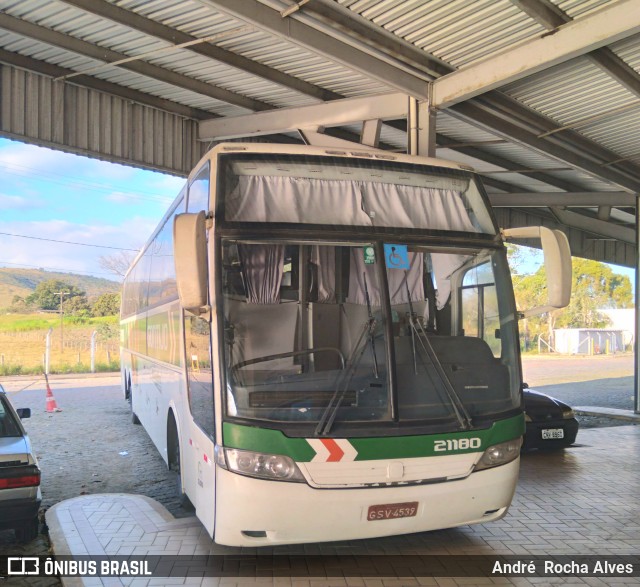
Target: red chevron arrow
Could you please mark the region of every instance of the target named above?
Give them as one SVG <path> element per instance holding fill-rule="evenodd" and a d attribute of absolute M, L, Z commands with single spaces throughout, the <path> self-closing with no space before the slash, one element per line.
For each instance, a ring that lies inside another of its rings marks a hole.
<path fill-rule="evenodd" d="M 325 462 L 339 462 L 344 455 L 344 451 L 340 447 L 335 440 L 331 439 L 321 439 L 322 443 L 329 452 L 329 455 Z"/>

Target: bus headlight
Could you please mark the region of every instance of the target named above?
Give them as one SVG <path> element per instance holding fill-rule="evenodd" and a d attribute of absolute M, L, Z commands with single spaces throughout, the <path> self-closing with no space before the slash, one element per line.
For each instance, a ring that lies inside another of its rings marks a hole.
<path fill-rule="evenodd" d="M 506 464 L 516 459 L 519 455 L 522 442 L 522 437 L 497 444 L 487 448 L 473 470 L 477 471 L 494 467 Z"/>
<path fill-rule="evenodd" d="M 237 449 L 224 448 L 224 465 L 221 461 L 222 449 L 218 448 L 216 458 L 218 464 L 229 470 L 244 475 L 264 479 L 297 482 L 305 482 L 304 478 L 294 461 L 289 457 L 281 455 L 275 455 Z"/>

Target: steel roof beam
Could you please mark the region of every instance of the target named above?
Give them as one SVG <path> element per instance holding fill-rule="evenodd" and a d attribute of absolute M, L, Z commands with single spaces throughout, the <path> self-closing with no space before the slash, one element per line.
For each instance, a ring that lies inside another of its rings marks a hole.
<path fill-rule="evenodd" d="M 609 49 L 605 47 L 589 54 L 587 57 L 606 73 L 612 77 L 628 90 L 638 97 L 640 97 L 640 74 Z"/>
<path fill-rule="evenodd" d="M 636 207 L 636 195 L 626 192 L 524 192 L 522 193 L 496 194 L 488 194 L 493 207 L 550 207 L 555 206 L 576 207 L 615 206 Z"/>
<path fill-rule="evenodd" d="M 57 82 L 63 84 L 70 84 L 95 90 L 116 96 L 126 100 L 188 118 L 199 120 L 210 119 L 216 115 L 207 111 L 183 105 L 166 99 L 160 98 L 110 82 L 86 75 L 75 76 L 72 81 Z M 0 49 L 0 62 L 22 69 L 54 78 L 62 77 L 74 72 L 72 70 L 16 53 Z"/>
<path fill-rule="evenodd" d="M 319 31 L 314 29 L 309 17 L 305 17 L 306 30 L 314 30 L 315 34 L 306 37 L 299 32 L 292 37 L 284 23 L 292 26 L 301 18 L 301 13 L 311 12 L 318 6 L 316 2 L 306 4 L 300 11 L 283 20 L 276 10 L 251 0 L 200 0 L 216 9 L 228 12 L 242 20 L 249 20 L 258 27 L 272 34 L 279 35 L 308 49 L 334 59 L 336 41 L 331 35 L 331 31 Z M 483 118 L 479 106 L 509 123 L 509 127 L 519 129 L 531 127 L 540 132 L 552 130 L 558 126 L 553 121 L 499 92 L 493 91 L 482 96 L 482 105 L 473 100 L 474 112 L 471 116 L 454 105 L 457 116 L 466 122 L 493 131 Z M 616 165 L 616 173 L 603 176 L 600 164 L 615 159 L 616 155 L 576 132 L 567 131 L 562 133 L 567 141 L 562 147 L 570 151 L 574 149 L 581 159 L 590 158 L 591 162 L 577 168 L 626 188 L 626 182 L 632 182 L 630 189 L 637 192 L 640 187 L 635 178 L 640 177 L 640 168 L 635 165 Z M 324 19 L 334 14 L 336 21 L 340 17 L 341 23 L 335 22 L 332 26 L 358 30 L 365 34 L 368 28 L 372 36 L 376 34 L 377 27 L 356 15 L 349 16 L 348 11 L 337 12 L 328 8 L 329 4 L 322 0 Z M 340 51 L 339 63 L 370 76 L 373 64 L 354 47 L 349 47 L 348 51 Z M 534 147 L 538 151 L 556 158 L 558 153 L 549 137 L 546 141 L 539 140 Z M 414 46 L 413 60 L 429 60 L 432 56 Z M 501 136 L 530 147 L 529 141 L 521 141 L 500 129 Z M 400 50 L 391 46 L 387 50 L 394 55 L 400 54 Z M 252 19 L 253 7 L 261 19 Z M 410 53 L 411 49 L 404 42 L 402 50 Z M 350 56 L 358 54 L 358 58 L 352 60 Z M 272 18 L 261 18 L 270 13 Z"/>
<path fill-rule="evenodd" d="M 636 230 L 583 215 L 575 212 L 558 208 L 551 208 L 552 213 L 560 223 L 597 235 L 632 244 L 636 244 Z"/>
<path fill-rule="evenodd" d="M 572 19 L 566 15 L 563 11 L 554 4 L 548 0 L 512 0 L 510 2 L 546 28 L 552 30 L 561 26 Z"/>
<path fill-rule="evenodd" d="M 546 137 L 539 137 L 538 135 L 557 129 L 556 123 L 510 97 L 497 91 L 493 91 L 481 97 L 450 108 L 449 113 L 456 112 L 464 118 L 465 106 L 472 105 L 475 109 L 482 110 L 507 122 L 513 123 L 519 128 L 530 129 L 539 138 L 545 139 L 538 141 L 539 149 L 544 150 L 545 144 L 554 145 L 560 145 L 564 148 L 592 161 L 594 165 L 584 171 L 597 176 L 604 177 L 598 172 L 603 166 L 620 157 L 601 145 L 594 142 L 578 132 L 571 130 L 567 130 L 562 133 L 552 134 Z M 616 171 L 635 181 L 640 175 L 640 167 L 630 163 L 619 162 L 615 165 Z M 475 122 L 485 126 L 478 112 Z M 549 150 L 548 154 L 553 156 L 553 152 Z M 474 119 L 466 121 L 473 123 Z M 514 139 L 516 137 L 505 137 Z"/>
<path fill-rule="evenodd" d="M 157 97 L 107 81 L 85 75 L 76 76 L 71 80 L 60 81 L 59 84 L 73 85 L 99 91 L 138 104 L 194 120 L 209 120 L 217 115 L 208 111 L 183 105 L 169 100 Z M 53 78 L 59 78 L 74 72 L 72 70 L 16 53 L 0 49 L 0 62 L 18 68 L 38 74 Z M 269 135 L 267 140 L 282 143 L 290 143 L 299 144 L 297 140 L 285 135 Z"/>
<path fill-rule="evenodd" d="M 341 95 L 287 74 L 217 46 L 210 43 L 202 43 L 184 49 L 230 66 L 242 71 L 323 101 L 341 99 Z M 191 35 L 110 3 L 103 0 L 63 0 L 65 3 L 101 17 L 172 44 L 180 44 L 198 39 Z"/>
<path fill-rule="evenodd" d="M 337 31 L 333 30 L 331 35 L 319 30 L 318 26 L 322 27 L 322 23 L 316 23 L 313 27 L 304 23 L 298 13 L 284 19 L 278 11 L 255 0 L 200 0 L 200 2 L 259 28 L 313 52 L 320 54 L 348 68 L 363 72 L 368 76 L 411 96 L 424 100 L 427 96 L 429 76 L 408 65 L 390 57 L 382 51 L 371 49 L 365 52 L 350 40 L 348 35 L 336 35 Z"/>
<path fill-rule="evenodd" d="M 315 105 L 280 109 L 233 117 L 218 118 L 213 120 L 199 122 L 199 139 L 204 140 L 219 140 L 225 138 L 256 136 L 303 128 L 312 128 L 344 125 L 375 119 L 406 118 L 408 110 L 408 99 L 406 95 L 398 93 L 358 98 L 349 98 Z"/>
<path fill-rule="evenodd" d="M 217 100 L 255 111 L 273 109 L 272 105 L 244 96 L 235 93 L 143 61 L 131 61 L 117 66 L 122 69 L 126 69 L 135 73 L 207 96 Z M 106 63 L 128 58 L 128 56 L 58 32 L 11 16 L 0 12 L 0 28 L 39 41 Z"/>
<path fill-rule="evenodd" d="M 448 107 L 569 60 L 640 32 L 640 13 L 637 9 L 637 0 L 620 0 L 620 1 L 582 18 L 571 21 L 536 39 L 520 44 L 514 48 L 439 78 L 433 82 L 433 93 L 432 106 L 441 108 Z"/>
<path fill-rule="evenodd" d="M 521 126 L 510 120 L 502 117 L 491 109 L 484 110 L 477 101 L 458 104 L 448 110 L 449 114 L 470 123 L 490 128 L 492 132 L 520 143 L 542 154 L 553 157 L 587 173 L 598 176 L 633 192 L 640 192 L 640 175 L 634 175 L 624 170 L 602 165 L 603 159 L 598 159 L 588 149 L 580 152 L 577 146 L 568 147 L 555 136 L 541 139 L 533 132 L 526 130 Z M 584 142 L 591 143 L 586 138 Z M 573 132 L 571 136 L 579 134 Z"/>
<path fill-rule="evenodd" d="M 640 97 L 640 74 L 626 63 L 607 47 L 603 47 L 588 54 L 587 57 L 605 72 L 634 94 Z M 511 2 L 525 12 L 532 18 L 550 30 L 557 28 L 573 20 L 570 16 L 565 13 L 558 7 L 548 0 L 511 0 Z"/>
<path fill-rule="evenodd" d="M 379 51 L 381 49 L 387 54 L 422 71 L 434 77 L 442 76 L 452 71 L 451 66 L 415 46 L 382 27 L 372 28 L 370 21 L 344 6 L 332 0 L 314 0 L 302 6 L 297 18 L 305 22 L 305 15 L 311 15 L 316 16 L 332 27 L 345 33 L 350 37 L 357 37 L 359 41 Z"/>
<path fill-rule="evenodd" d="M 456 151 L 485 162 L 510 171 L 515 171 L 523 166 L 503 157 L 486 151 L 476 147 L 455 147 L 456 141 L 439 133 L 437 135 L 437 146 L 444 148 L 450 148 Z M 526 174 L 527 176 L 560 189 L 570 192 L 579 190 L 577 185 L 540 171 Z M 488 184 L 488 178 L 483 178 L 483 183 Z"/>

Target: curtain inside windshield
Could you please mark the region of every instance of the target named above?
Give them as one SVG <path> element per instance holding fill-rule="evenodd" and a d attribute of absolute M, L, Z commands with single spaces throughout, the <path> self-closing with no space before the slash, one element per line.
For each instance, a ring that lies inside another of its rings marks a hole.
<path fill-rule="evenodd" d="M 409 166 L 377 161 L 373 168 L 366 168 L 366 162 L 343 160 L 336 164 L 319 163 L 300 157 L 289 156 L 281 161 L 265 155 L 263 159 L 237 160 L 224 166 L 224 213 L 226 222 L 261 222 L 407 228 L 494 234 L 495 228 L 475 182 L 470 175 L 459 170 L 418 166 Z"/>
<path fill-rule="evenodd" d="M 306 244 L 223 240 L 224 333 L 228 392 L 227 415 L 271 421 L 309 423 L 328 433 L 351 422 L 389 421 L 392 417 L 387 347 L 394 348 L 398 418 L 402 422 L 439 423 L 457 429 L 473 426 L 472 420 L 518 407 L 518 375 L 515 353 L 515 316 L 505 280 L 507 268 L 499 264 L 499 254 L 488 251 L 452 250 L 386 243 L 334 244 Z M 390 303 L 390 315 L 384 311 L 387 298 Z"/>

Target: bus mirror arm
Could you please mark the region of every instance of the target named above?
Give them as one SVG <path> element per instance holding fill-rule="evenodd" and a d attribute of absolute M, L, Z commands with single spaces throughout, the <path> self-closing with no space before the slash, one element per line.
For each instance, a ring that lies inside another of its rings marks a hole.
<path fill-rule="evenodd" d="M 541 241 L 546 271 L 547 289 L 547 304 L 523 311 L 521 317 L 530 317 L 568 306 L 570 301 L 572 280 L 571 255 L 568 240 L 563 232 L 540 226 L 504 229 L 502 233 L 504 240 L 519 239 L 536 239 Z"/>
<path fill-rule="evenodd" d="M 173 228 L 173 249 L 178 293 L 181 305 L 186 310 L 196 315 L 201 315 L 210 311 L 207 292 L 207 276 L 208 272 L 207 255 L 206 220 L 206 213 L 202 211 L 196 214 L 192 213 L 179 214 L 175 216 Z"/>

